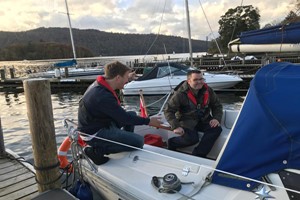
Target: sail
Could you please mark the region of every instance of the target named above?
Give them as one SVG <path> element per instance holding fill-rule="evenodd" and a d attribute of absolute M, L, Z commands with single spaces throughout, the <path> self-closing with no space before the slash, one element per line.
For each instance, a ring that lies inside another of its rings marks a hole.
<path fill-rule="evenodd" d="M 300 22 L 296 23 L 292 23 L 283 25 L 279 25 L 267 28 L 262 29 L 243 32 L 240 34 L 239 38 L 229 42 L 228 47 L 232 52 L 291 52 L 300 52 Z"/>
<path fill-rule="evenodd" d="M 299 119 L 300 115 L 300 65 L 293 64 L 285 62 L 280 62 L 267 65 L 261 68 L 256 74 L 252 81 L 246 98 L 243 106 L 223 152 L 216 167 L 217 169 L 254 179 L 261 180 L 264 175 L 287 168 L 300 169 L 300 123 Z M 253 182 L 238 178 L 219 172 L 215 172 L 212 176 L 212 182 L 218 184 L 245 190 L 251 190 L 257 185 Z"/>

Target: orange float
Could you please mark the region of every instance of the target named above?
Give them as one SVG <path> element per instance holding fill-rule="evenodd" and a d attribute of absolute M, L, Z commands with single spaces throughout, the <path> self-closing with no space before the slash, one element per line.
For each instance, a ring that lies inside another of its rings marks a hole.
<path fill-rule="evenodd" d="M 71 144 L 70 138 L 67 136 L 64 140 L 60 146 L 58 150 L 58 157 L 60 164 L 60 168 L 65 169 L 67 166 L 68 168 L 68 172 L 71 172 L 73 170 L 71 165 L 67 158 L 67 153 L 70 148 Z M 78 144 L 83 147 L 87 145 L 86 144 L 79 135 L 78 142 Z M 68 166 L 69 164 L 69 168 Z"/>

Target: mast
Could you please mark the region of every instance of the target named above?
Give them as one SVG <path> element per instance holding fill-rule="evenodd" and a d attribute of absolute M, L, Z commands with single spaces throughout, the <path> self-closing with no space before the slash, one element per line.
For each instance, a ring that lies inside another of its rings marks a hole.
<path fill-rule="evenodd" d="M 193 56 L 192 47 L 191 36 L 190 21 L 189 13 L 188 0 L 185 0 L 186 14 L 187 21 L 187 25 L 188 37 L 189 45 L 190 61 L 192 67 L 193 65 Z"/>
<path fill-rule="evenodd" d="M 69 11 L 68 7 L 67 0 L 65 0 L 65 2 L 67 13 L 69 25 L 69 29 L 70 33 L 71 41 L 72 46 L 73 54 L 74 59 L 76 60 L 76 55 L 74 43 L 73 38 L 72 27 L 70 17 Z"/>

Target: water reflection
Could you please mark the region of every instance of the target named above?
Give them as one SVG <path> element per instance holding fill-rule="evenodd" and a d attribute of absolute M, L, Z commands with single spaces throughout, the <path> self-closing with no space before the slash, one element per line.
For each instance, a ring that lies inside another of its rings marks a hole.
<path fill-rule="evenodd" d="M 4 135 L 5 147 L 11 149 L 20 155 L 28 159 L 32 157 L 32 150 L 29 123 L 27 115 L 26 101 L 24 93 L 15 94 L 7 93 L 0 93 L 0 114 L 2 125 Z M 56 94 L 52 94 L 51 96 L 55 128 L 55 132 L 57 136 L 57 143 L 60 144 L 66 136 L 67 134 L 62 124 L 63 119 L 68 118 L 73 119 L 77 119 L 77 111 L 79 99 L 81 98 L 82 94 L 74 93 L 60 93 Z"/>

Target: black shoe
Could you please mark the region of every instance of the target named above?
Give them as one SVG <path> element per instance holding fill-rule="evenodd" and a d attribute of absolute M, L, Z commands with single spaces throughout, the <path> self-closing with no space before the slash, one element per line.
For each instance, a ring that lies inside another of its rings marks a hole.
<path fill-rule="evenodd" d="M 92 147 L 85 147 L 84 150 L 85 154 L 97 165 L 100 165 L 105 163 L 108 162 L 109 158 L 102 155 L 99 155 L 95 153 Z"/>

